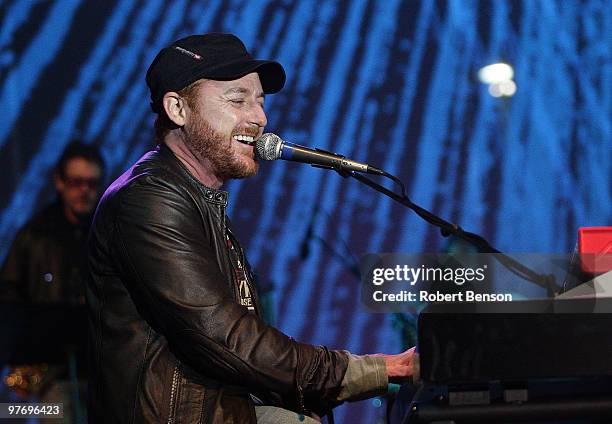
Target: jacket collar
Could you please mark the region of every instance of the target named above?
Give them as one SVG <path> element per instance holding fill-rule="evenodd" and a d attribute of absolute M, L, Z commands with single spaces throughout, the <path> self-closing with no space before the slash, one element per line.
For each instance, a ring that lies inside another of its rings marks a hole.
<path fill-rule="evenodd" d="M 165 143 L 161 143 L 156 147 L 161 156 L 170 161 L 178 171 L 182 175 L 198 187 L 207 202 L 227 207 L 228 201 L 228 192 L 208 187 L 203 184 L 193 176 Z"/>

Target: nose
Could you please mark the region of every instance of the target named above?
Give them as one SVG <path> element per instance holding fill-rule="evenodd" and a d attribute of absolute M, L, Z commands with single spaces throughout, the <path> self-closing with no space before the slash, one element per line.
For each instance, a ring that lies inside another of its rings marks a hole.
<path fill-rule="evenodd" d="M 267 123 L 267 118 L 263 106 L 258 103 L 254 103 L 256 104 L 251 108 L 250 119 L 250 123 L 254 124 L 260 127 L 265 127 Z"/>

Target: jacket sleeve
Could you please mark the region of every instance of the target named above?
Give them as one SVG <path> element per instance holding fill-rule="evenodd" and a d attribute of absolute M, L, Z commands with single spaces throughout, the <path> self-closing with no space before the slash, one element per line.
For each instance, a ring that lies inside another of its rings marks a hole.
<path fill-rule="evenodd" d="M 384 359 L 381 357 L 365 355 L 356 355 L 346 352 L 349 358 L 348 367 L 342 382 L 342 389 L 339 394 L 337 400 L 340 401 L 355 401 L 370 398 L 376 396 L 385 395 L 388 391 L 388 378 Z"/>
<path fill-rule="evenodd" d="M 146 182 L 135 182 L 120 194 L 114 215 L 114 242 L 117 247 L 115 260 L 123 280 L 139 312 L 152 327 L 166 337 L 173 352 L 189 366 L 205 375 L 229 383 L 247 387 L 255 391 L 265 389 L 279 393 L 293 401 L 300 409 L 309 409 L 309 399 L 317 411 L 337 398 L 349 359 L 344 352 L 330 351 L 324 347 L 299 343 L 275 329 L 237 303 L 219 267 L 207 222 L 203 222 L 198 204 L 189 192 L 152 177 L 145 177 Z"/>

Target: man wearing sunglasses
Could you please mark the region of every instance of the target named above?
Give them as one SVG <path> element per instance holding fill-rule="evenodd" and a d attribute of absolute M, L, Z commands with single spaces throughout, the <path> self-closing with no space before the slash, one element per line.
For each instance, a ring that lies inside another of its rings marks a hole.
<path fill-rule="evenodd" d="M 92 214 L 98 199 L 100 182 L 103 170 L 103 160 L 97 149 L 79 142 L 72 142 L 64 151 L 55 169 L 54 182 L 58 197 L 57 201 L 44 208 L 19 230 L 2 268 L 0 275 L 2 297 L 8 300 L 37 303 L 65 303 L 80 304 L 84 303 L 83 270 L 85 263 L 85 243 Z"/>
<path fill-rule="evenodd" d="M 9 361 L 14 364 L 8 370 L 4 383 L 23 400 L 30 402 L 48 402 L 63 403 L 65 422 L 82 422 L 84 414 L 85 360 L 86 333 L 78 327 L 84 301 L 84 281 L 86 262 L 86 238 L 98 198 L 104 161 L 97 149 L 79 142 L 73 142 L 63 151 L 54 173 L 54 183 L 58 199 L 40 211 L 18 231 L 0 273 L 0 299 L 3 307 L 8 307 L 10 318 L 25 325 L 18 334 L 8 335 L 5 342 L 12 353 Z M 44 322 L 52 322 L 59 332 L 47 334 Z"/>

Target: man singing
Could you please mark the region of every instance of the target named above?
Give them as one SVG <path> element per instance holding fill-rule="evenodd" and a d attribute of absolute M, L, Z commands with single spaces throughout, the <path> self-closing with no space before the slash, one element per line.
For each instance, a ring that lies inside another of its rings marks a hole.
<path fill-rule="evenodd" d="M 285 73 L 280 63 L 253 59 L 239 39 L 230 34 L 208 34 L 186 37 L 159 51 L 145 77 L 151 93 L 151 107 L 157 115 L 155 126 L 159 147 L 148 153 L 110 186 L 98 206 L 89 242 L 90 282 L 86 293 L 90 312 L 91 357 L 89 419 L 97 423 L 282 423 L 308 423 L 344 400 L 354 400 L 385 393 L 388 381 L 405 379 L 412 374 L 413 349 L 398 355 L 361 356 L 297 342 L 261 320 L 261 312 L 249 265 L 226 215 L 228 194 L 220 189 L 226 180 L 254 176 L 257 171 L 253 145 L 265 128 L 264 96 L 279 91 L 285 83 Z"/>

